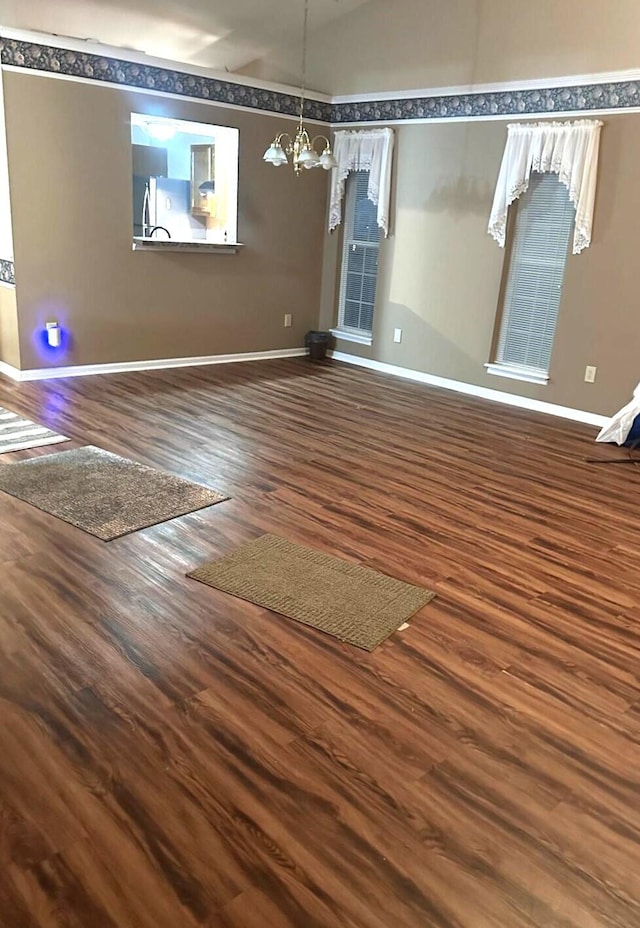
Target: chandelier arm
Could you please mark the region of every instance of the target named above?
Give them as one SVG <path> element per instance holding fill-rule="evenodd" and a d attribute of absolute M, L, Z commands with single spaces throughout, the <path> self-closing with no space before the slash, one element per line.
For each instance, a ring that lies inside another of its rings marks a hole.
<path fill-rule="evenodd" d="M 310 145 L 315 146 L 315 142 L 319 140 L 325 142 L 325 148 L 331 149 L 331 145 L 330 140 L 325 136 L 320 134 L 315 136 L 311 139 Z"/>
<path fill-rule="evenodd" d="M 276 135 L 275 144 L 280 145 L 283 139 L 286 138 L 288 139 L 290 144 L 292 141 L 292 137 L 288 132 L 284 131 Z"/>

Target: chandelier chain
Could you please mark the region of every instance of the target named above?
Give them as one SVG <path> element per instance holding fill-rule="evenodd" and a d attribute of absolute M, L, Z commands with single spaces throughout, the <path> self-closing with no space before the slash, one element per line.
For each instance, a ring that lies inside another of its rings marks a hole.
<path fill-rule="evenodd" d="M 288 163 L 288 155 L 292 156 L 295 174 L 299 175 L 303 169 L 320 168 L 329 171 L 337 168 L 337 162 L 332 153 L 330 139 L 321 133 L 312 137 L 304 124 L 304 113 L 307 85 L 307 41 L 309 6 L 309 0 L 304 0 L 304 10 L 302 48 L 302 68 L 298 123 L 295 135 L 285 131 L 279 132 L 265 152 L 263 160 L 277 167 Z M 321 151 L 316 147 L 319 142 L 322 146 Z"/>
<path fill-rule="evenodd" d="M 309 0 L 305 0 L 304 8 L 303 31 L 302 56 L 302 75 L 301 86 L 300 109 L 300 117 L 302 120 L 304 107 L 306 91 L 307 61 L 307 40 L 308 20 Z"/>

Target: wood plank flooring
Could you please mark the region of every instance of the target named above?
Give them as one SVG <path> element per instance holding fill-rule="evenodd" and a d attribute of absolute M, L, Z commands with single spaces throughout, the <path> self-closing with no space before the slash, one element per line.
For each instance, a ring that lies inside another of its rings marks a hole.
<path fill-rule="evenodd" d="M 593 446 L 594 429 L 335 364 L 295 360 L 16 385 L 0 379 L 0 403 L 73 438 L 67 447 L 90 443 L 221 489 L 232 501 L 106 544 L 3 494 L 0 500 L 0 928 L 603 928 L 638 928 L 640 918 L 640 468 L 587 465 L 585 456 L 615 457 L 622 452 Z M 185 571 L 268 530 L 436 590 L 438 598 L 371 655 L 185 578 Z M 0 464 L 62 450 L 57 447 L 1 456 Z"/>

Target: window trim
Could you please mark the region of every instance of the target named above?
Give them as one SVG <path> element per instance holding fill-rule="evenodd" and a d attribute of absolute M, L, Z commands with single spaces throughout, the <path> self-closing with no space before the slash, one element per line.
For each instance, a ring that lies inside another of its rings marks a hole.
<path fill-rule="evenodd" d="M 365 330 L 361 330 L 338 326 L 330 329 L 331 334 L 337 339 L 370 346 L 373 342 L 373 335 Z"/>
<path fill-rule="evenodd" d="M 542 385 L 547 385 L 549 381 L 549 373 L 543 370 L 538 370 L 500 363 L 501 362 L 486 362 L 484 366 L 488 374 L 494 375 L 516 380 Z"/>

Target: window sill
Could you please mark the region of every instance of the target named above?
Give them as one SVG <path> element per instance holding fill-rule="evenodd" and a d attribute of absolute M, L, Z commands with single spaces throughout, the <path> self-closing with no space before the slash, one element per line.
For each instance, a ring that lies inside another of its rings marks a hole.
<path fill-rule="evenodd" d="M 241 243 L 236 243 L 185 241 L 180 241 L 167 239 L 163 240 L 133 237 L 133 251 L 141 251 L 203 253 L 235 254 L 239 248 L 243 247 Z"/>
<path fill-rule="evenodd" d="M 541 370 L 539 371 L 532 369 L 528 370 L 523 368 L 519 368 L 497 363 L 486 363 L 484 366 L 489 374 L 540 385 L 547 385 L 549 380 L 549 374 Z"/>
<path fill-rule="evenodd" d="M 360 333 L 355 331 L 336 328 L 332 328 L 330 331 L 333 336 L 337 339 L 364 345 L 371 346 L 373 341 L 372 335 L 368 333 Z"/>

